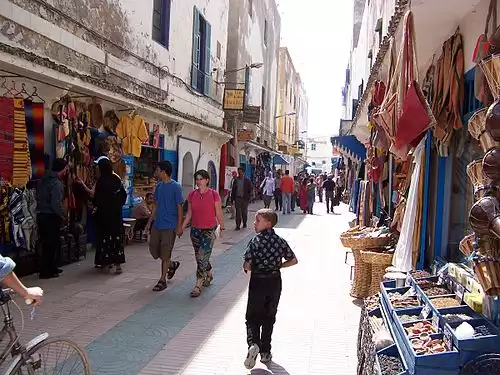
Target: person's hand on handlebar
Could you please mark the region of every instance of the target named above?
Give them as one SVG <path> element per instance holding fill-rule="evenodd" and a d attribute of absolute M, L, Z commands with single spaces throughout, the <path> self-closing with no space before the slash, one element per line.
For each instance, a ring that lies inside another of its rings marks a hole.
<path fill-rule="evenodd" d="M 43 294 L 44 294 L 43 290 L 39 287 L 30 287 L 25 289 L 26 293 L 22 296 L 28 304 L 30 302 L 35 305 L 39 305 L 42 303 L 43 299 Z"/>

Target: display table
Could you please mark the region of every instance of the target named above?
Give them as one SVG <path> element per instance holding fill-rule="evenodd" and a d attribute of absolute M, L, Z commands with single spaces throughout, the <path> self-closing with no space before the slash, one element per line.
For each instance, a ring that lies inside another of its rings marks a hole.
<path fill-rule="evenodd" d="M 374 375 L 378 373 L 375 365 L 376 351 L 371 328 L 369 321 L 368 311 L 364 305 L 363 306 L 361 312 L 358 335 L 358 343 L 357 352 L 358 360 L 357 375 Z"/>

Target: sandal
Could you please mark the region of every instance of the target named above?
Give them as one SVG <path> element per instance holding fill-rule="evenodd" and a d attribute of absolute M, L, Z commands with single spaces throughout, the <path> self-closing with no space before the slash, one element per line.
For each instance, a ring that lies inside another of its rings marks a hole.
<path fill-rule="evenodd" d="M 117 265 L 116 267 L 115 274 L 117 274 L 118 275 L 123 273 L 123 270 L 120 265 Z"/>
<path fill-rule="evenodd" d="M 167 279 L 169 280 L 173 278 L 177 269 L 179 268 L 180 264 L 180 262 L 178 261 L 172 261 L 171 264 L 171 268 L 168 269 L 167 275 Z"/>
<path fill-rule="evenodd" d="M 164 280 L 159 280 L 155 286 L 154 286 L 152 290 L 155 292 L 157 292 L 165 290 L 167 287 L 167 282 Z"/>
<path fill-rule="evenodd" d="M 197 286 L 195 286 L 191 292 L 191 297 L 195 298 L 200 296 L 201 294 L 201 288 Z"/>
<path fill-rule="evenodd" d="M 206 276 L 203 282 L 203 286 L 205 287 L 209 287 L 210 286 L 212 281 L 213 281 L 213 275 L 211 274 Z"/>

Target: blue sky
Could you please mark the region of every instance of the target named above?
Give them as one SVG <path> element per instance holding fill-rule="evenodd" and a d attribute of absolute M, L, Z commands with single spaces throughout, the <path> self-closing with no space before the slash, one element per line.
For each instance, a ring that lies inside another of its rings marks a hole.
<path fill-rule="evenodd" d="M 309 136 L 332 135 L 338 132 L 341 109 L 341 88 L 344 84 L 345 76 L 351 42 L 353 5 L 352 0 L 276 0 L 280 11 L 282 24 L 281 35 L 281 45 L 288 47 L 295 67 L 301 76 L 309 98 Z"/>

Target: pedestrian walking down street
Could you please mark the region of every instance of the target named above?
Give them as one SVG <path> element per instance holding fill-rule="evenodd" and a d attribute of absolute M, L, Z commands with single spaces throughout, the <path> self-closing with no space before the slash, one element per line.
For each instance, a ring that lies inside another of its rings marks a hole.
<path fill-rule="evenodd" d="M 262 183 L 261 186 L 263 197 L 264 204 L 264 208 L 269 208 L 271 203 L 271 201 L 274 195 L 275 185 L 275 180 L 274 180 L 272 172 L 270 171 L 267 176 Z"/>
<path fill-rule="evenodd" d="M 216 191 L 208 187 L 210 180 L 210 174 L 205 170 L 199 170 L 194 175 L 197 188 L 189 193 L 187 200 L 188 204 L 188 210 L 182 226 L 183 231 L 191 221 L 191 227 L 190 236 L 194 250 L 197 265 L 196 282 L 191 294 L 192 298 L 200 296 L 203 287 L 209 287 L 213 279 L 212 267 L 210 261 L 213 247 L 216 237 L 215 231 L 219 225 L 220 230 L 224 230 L 224 218 L 220 196 Z"/>
<path fill-rule="evenodd" d="M 327 178 L 323 183 L 323 189 L 325 192 L 325 198 L 327 210 L 327 213 L 334 212 L 334 203 L 335 185 L 335 181 L 334 183 L 333 178 L 330 174 Z"/>
<path fill-rule="evenodd" d="M 282 289 L 281 269 L 292 266 L 297 264 L 297 259 L 294 253 L 286 241 L 274 232 L 274 227 L 279 219 L 277 213 L 269 209 L 261 209 L 256 213 L 254 227 L 257 234 L 248 244 L 244 257 L 243 269 L 245 273 L 251 272 L 248 291 L 248 297 L 246 315 L 248 353 L 243 365 L 248 369 L 254 368 L 258 354 L 260 353 L 262 363 L 267 363 L 272 360 L 271 347 L 272 334 Z"/>
<path fill-rule="evenodd" d="M 309 209 L 308 206 L 308 191 L 307 187 L 308 183 L 308 179 L 304 178 L 300 186 L 299 193 L 300 208 L 303 212 L 303 214 L 307 214 Z"/>
<path fill-rule="evenodd" d="M 61 272 L 56 261 L 56 253 L 60 251 L 60 229 L 64 219 L 63 198 L 63 193 L 64 189 L 60 177 L 68 170 L 66 162 L 62 159 L 55 159 L 52 163 L 52 167 L 50 171 L 46 171 L 38 186 L 37 219 L 38 229 L 41 245 L 41 254 L 40 279 L 46 279 L 58 277 Z"/>
<path fill-rule="evenodd" d="M 244 228 L 248 227 L 247 226 L 248 210 L 248 206 L 251 198 L 252 190 L 252 183 L 249 178 L 244 176 L 244 169 L 240 167 L 238 170 L 238 176 L 233 183 L 232 192 L 233 201 L 236 208 L 236 226 L 235 230 L 240 230 L 242 223 Z"/>
<path fill-rule="evenodd" d="M 292 196 L 294 189 L 294 181 L 290 174 L 289 170 L 285 170 L 285 175 L 281 178 L 280 183 L 280 189 L 282 193 L 283 214 L 291 214 L 291 202 Z"/>
<path fill-rule="evenodd" d="M 308 214 L 313 214 L 313 208 L 315 201 L 316 185 L 314 181 L 314 178 L 310 178 L 309 183 L 307 185 L 308 208 Z"/>
<path fill-rule="evenodd" d="M 295 212 L 295 208 L 296 206 L 300 206 L 299 197 L 300 185 L 298 176 L 294 176 L 294 190 L 292 194 L 291 205 L 291 211 L 294 212 Z"/>
<path fill-rule="evenodd" d="M 315 183 L 317 191 L 317 194 L 319 198 L 319 202 L 322 203 L 323 201 L 323 190 L 322 186 L 324 179 L 322 174 L 321 174 L 316 177 Z"/>
<path fill-rule="evenodd" d="M 98 168 L 98 177 L 93 198 L 94 214 L 96 226 L 98 229 L 99 252 L 96 252 L 95 264 L 99 267 L 106 269 L 111 272 L 114 266 L 116 274 L 122 274 L 122 269 L 121 265 L 125 262 L 125 258 L 123 238 L 123 227 L 122 208 L 126 201 L 127 195 L 122 183 L 121 179 L 113 170 L 110 159 L 105 156 L 101 156 L 95 162 Z"/>
<path fill-rule="evenodd" d="M 283 204 L 282 197 L 282 192 L 280 186 L 280 182 L 282 177 L 282 173 L 281 169 L 276 172 L 275 183 L 274 199 L 275 201 L 275 211 L 281 211 L 282 209 Z"/>
<path fill-rule="evenodd" d="M 161 291 L 167 288 L 167 279 L 172 279 L 181 263 L 177 261 L 171 261 L 171 257 L 176 238 L 176 236 L 181 236 L 183 232 L 182 228 L 183 220 L 183 205 L 182 188 L 180 184 L 171 178 L 172 170 L 172 166 L 170 162 L 166 161 L 160 161 L 156 169 L 156 176 L 159 182 L 157 183 L 154 194 L 155 204 L 154 208 L 145 230 L 147 233 L 151 229 L 149 248 L 151 254 L 154 259 L 161 259 L 161 275 L 159 280 L 153 288 L 153 291 Z"/>

